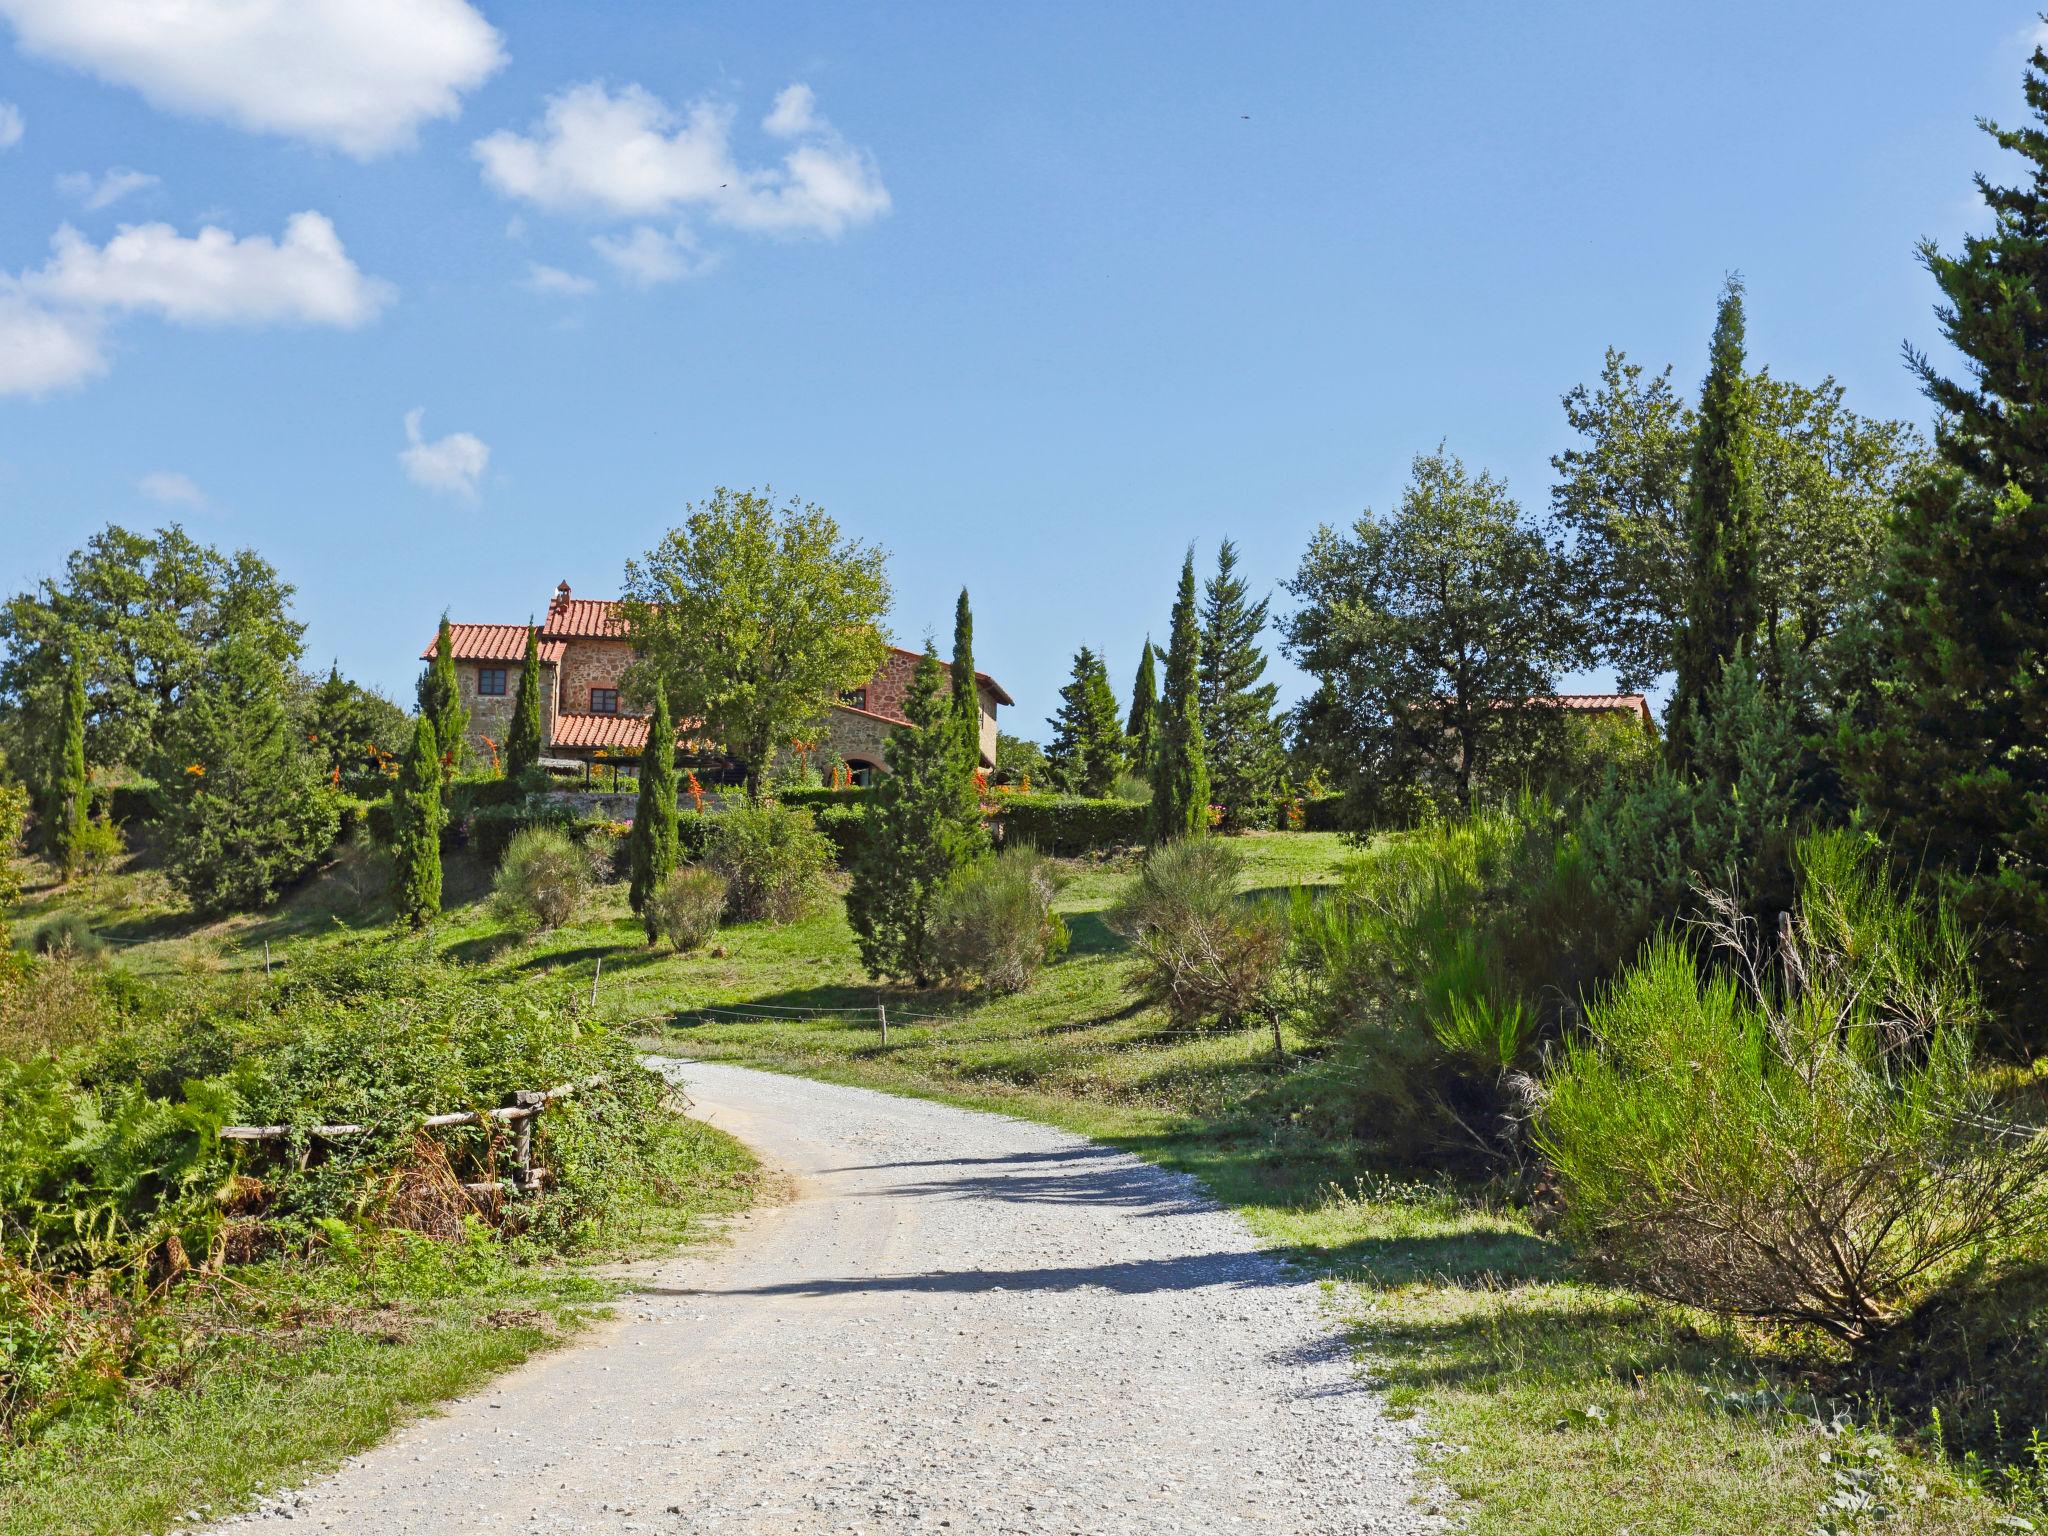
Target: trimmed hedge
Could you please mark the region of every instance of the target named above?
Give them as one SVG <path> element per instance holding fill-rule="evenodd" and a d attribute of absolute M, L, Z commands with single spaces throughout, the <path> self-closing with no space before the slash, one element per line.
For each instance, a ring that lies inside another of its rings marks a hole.
<path fill-rule="evenodd" d="M 820 811 L 832 808 L 863 806 L 872 796 L 873 791 L 871 786 L 850 786 L 837 789 L 818 787 L 794 788 L 776 791 L 773 796 L 782 804 L 793 807 L 808 807 Z"/>
<path fill-rule="evenodd" d="M 849 864 L 858 851 L 865 836 L 866 810 L 863 804 L 828 804 L 817 807 L 813 812 L 815 826 L 832 844 L 837 861 L 843 865 Z"/>
<path fill-rule="evenodd" d="M 1303 802 L 1304 817 L 1303 830 L 1318 832 L 1335 832 L 1351 830 L 1343 818 L 1344 796 L 1339 793 L 1310 797 Z"/>
<path fill-rule="evenodd" d="M 1141 844 L 1145 841 L 1148 807 L 1142 803 L 1045 794 L 1000 795 L 995 802 L 995 817 L 1003 844 L 1029 844 L 1045 854 L 1055 856 Z"/>

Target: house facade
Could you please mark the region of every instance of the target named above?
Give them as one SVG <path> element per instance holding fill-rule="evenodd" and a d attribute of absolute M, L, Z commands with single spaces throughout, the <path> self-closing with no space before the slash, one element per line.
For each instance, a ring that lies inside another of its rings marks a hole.
<path fill-rule="evenodd" d="M 538 627 L 543 756 L 569 761 L 638 757 L 646 743 L 646 721 L 622 699 L 621 682 L 634 654 L 617 601 L 576 598 L 566 581 L 558 586 Z M 469 741 L 477 755 L 489 759 L 504 744 L 513 715 L 528 626 L 522 623 L 450 623 L 452 649 L 462 701 L 470 716 Z M 827 709 L 817 745 L 825 760 L 842 759 L 861 782 L 884 770 L 883 744 L 891 732 L 909 724 L 903 708 L 919 653 L 893 647 L 870 682 L 849 692 Z M 1014 701 L 990 676 L 976 672 L 982 761 L 993 768 L 997 735 L 996 710 Z M 687 721 L 678 730 L 678 751 L 705 762 L 721 757 L 716 744 L 702 739 Z M 434 658 L 438 639 L 421 652 L 423 661 Z"/>

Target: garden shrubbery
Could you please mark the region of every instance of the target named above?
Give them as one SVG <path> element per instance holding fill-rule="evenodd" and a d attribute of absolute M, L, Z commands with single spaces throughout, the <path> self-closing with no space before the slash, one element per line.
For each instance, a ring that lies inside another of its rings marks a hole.
<path fill-rule="evenodd" d="M 980 986 L 996 992 L 1023 991 L 1046 963 L 1065 951 L 1070 937 L 1064 920 L 1051 909 L 1058 887 L 1053 868 L 1028 846 L 1012 846 L 956 872 L 940 897 L 933 936 L 936 972 L 947 981 Z"/>
<path fill-rule="evenodd" d="M 786 923 L 801 915 L 814 898 L 833 856 L 831 843 L 817 830 L 811 812 L 774 803 L 741 801 L 710 817 L 703 857 L 705 864 L 727 882 L 726 915 L 737 921 L 764 919 Z"/>
<path fill-rule="evenodd" d="M 541 930 L 557 928 L 571 920 L 584 898 L 590 878 L 589 859 L 562 830 L 548 826 L 533 826 L 514 834 L 495 875 L 493 899 L 501 915 L 511 922 Z"/>
<path fill-rule="evenodd" d="M 1147 841 L 1148 802 L 1119 799 L 1090 799 L 1061 795 L 1027 793 L 1000 795 L 995 802 L 995 819 L 1002 841 L 1028 844 L 1048 854 L 1070 855 L 1101 849 L 1137 846 Z"/>
<path fill-rule="evenodd" d="M 677 952 L 698 948 L 717 934 L 729 893 L 725 879 L 715 871 L 696 865 L 676 869 L 650 897 L 652 930 L 668 940 Z"/>
<path fill-rule="evenodd" d="M 1968 966 L 1968 941 L 1945 909 L 1922 912 L 1887 873 L 1881 852 L 1866 836 L 1846 831 L 1812 835 L 1797 845 L 1797 905 L 1776 943 L 1733 901 L 1717 901 L 1709 955 L 1674 935 L 1656 941 L 1590 1009 L 1584 1035 L 1568 1039 L 1541 1115 L 1540 1144 L 1554 1166 L 1565 1203 L 1565 1230 L 1612 1271 L 1653 1294 L 1722 1311 L 1807 1323 L 1858 1346 L 1887 1332 L 1934 1284 L 2047 1225 L 2048 1137 L 2004 1130 L 1971 1062 L 1979 1013 Z"/>
<path fill-rule="evenodd" d="M 1280 901 L 1237 894 L 1244 859 L 1228 843 L 1212 838 L 1193 838 L 1160 846 L 1147 856 L 1132 886 L 1106 916 L 1111 929 L 1128 940 L 1136 957 L 1131 989 L 1144 1000 L 1163 1005 L 1176 1028 L 1209 1021 L 1236 1023 L 1266 1007 L 1288 946 L 1288 910 Z"/>

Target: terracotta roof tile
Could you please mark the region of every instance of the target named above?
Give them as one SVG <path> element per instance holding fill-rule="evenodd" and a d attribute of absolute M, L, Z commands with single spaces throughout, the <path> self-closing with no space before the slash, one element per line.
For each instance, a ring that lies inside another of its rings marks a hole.
<path fill-rule="evenodd" d="M 523 624 L 482 624 L 450 623 L 453 658 L 459 661 L 503 661 L 517 663 L 523 661 L 528 627 Z M 559 642 L 550 642 L 544 635 L 539 645 L 540 660 L 558 665 L 565 649 Z M 438 642 L 438 635 L 421 654 L 421 660 L 433 660 Z"/>
<path fill-rule="evenodd" d="M 585 750 L 600 748 L 621 749 L 636 754 L 644 749 L 647 735 L 646 717 L 626 714 L 563 713 L 556 716 L 550 747 Z M 706 745 L 684 735 L 693 726 L 686 724 L 678 727 L 677 746 L 689 750 L 701 750 Z"/>

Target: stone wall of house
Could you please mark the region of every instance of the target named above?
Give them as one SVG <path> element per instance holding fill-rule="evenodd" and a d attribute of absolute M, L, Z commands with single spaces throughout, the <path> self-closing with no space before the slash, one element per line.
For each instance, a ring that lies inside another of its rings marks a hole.
<path fill-rule="evenodd" d="M 881 769 L 885 763 L 883 744 L 895 728 L 887 722 L 840 707 L 835 707 L 828 713 L 826 735 L 830 747 L 824 757 L 836 756 L 851 765 L 868 764 Z"/>
<path fill-rule="evenodd" d="M 865 707 L 874 713 L 902 717 L 919 656 L 891 650 L 881 668 L 867 687 Z M 977 683 L 981 711 L 980 728 L 980 751 L 985 764 L 994 764 L 997 741 L 997 702 L 987 684 Z M 942 660 L 940 666 L 950 688 L 950 665 Z"/>
<path fill-rule="evenodd" d="M 457 660 L 456 670 L 461 702 L 470 715 L 466 734 L 476 766 L 489 766 L 494 742 L 501 759 L 515 710 L 521 668 L 519 662 L 493 663 Z M 544 661 L 540 665 L 541 683 L 542 742 L 550 740 L 555 712 L 555 667 Z M 500 697 L 478 693 L 480 671 L 502 665 L 506 676 L 506 693 Z"/>
<path fill-rule="evenodd" d="M 573 638 L 565 640 L 558 708 L 562 713 L 587 713 L 590 708 L 590 689 L 595 688 L 619 688 L 625 671 L 634 658 L 632 647 L 623 641 Z"/>

